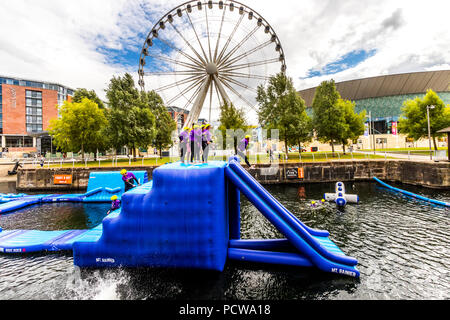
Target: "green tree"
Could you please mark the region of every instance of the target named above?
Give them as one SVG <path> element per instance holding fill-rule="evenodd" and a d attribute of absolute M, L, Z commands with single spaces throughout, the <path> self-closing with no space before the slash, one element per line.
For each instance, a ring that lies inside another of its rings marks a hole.
<path fill-rule="evenodd" d="M 72 98 L 72 102 L 75 102 L 80 103 L 84 98 L 88 98 L 89 100 L 93 101 L 97 104 L 100 109 L 105 109 L 105 106 L 102 100 L 99 98 L 94 90 L 88 90 L 84 88 L 78 88 L 77 91 L 76 89 Z"/>
<path fill-rule="evenodd" d="M 334 144 L 338 142 L 342 142 L 346 132 L 349 130 L 346 122 L 344 109 L 339 106 L 338 101 L 341 98 L 339 93 L 336 88 L 334 80 L 324 81 L 317 87 L 312 104 L 313 114 L 313 126 L 318 140 L 324 143 L 330 143 L 334 157 Z"/>
<path fill-rule="evenodd" d="M 60 118 L 50 120 L 49 132 L 53 139 L 55 145 L 65 152 L 74 151 L 81 152 L 83 161 L 85 152 L 95 152 L 105 146 L 105 140 L 103 131 L 107 124 L 107 121 L 103 111 L 94 101 L 85 98 L 79 103 L 65 101 L 59 110 Z"/>
<path fill-rule="evenodd" d="M 237 152 L 237 138 L 236 131 L 240 129 L 245 132 L 249 129 L 245 116 L 244 111 L 240 108 L 235 107 L 232 103 L 230 103 L 226 102 L 220 106 L 220 113 L 219 120 L 220 124 L 217 133 L 222 135 L 222 140 L 225 145 L 226 139 L 227 130 L 233 130 L 233 146 L 236 154 Z"/>
<path fill-rule="evenodd" d="M 155 118 L 156 128 L 156 134 L 152 143 L 152 145 L 158 149 L 160 154 L 160 158 L 162 158 L 162 150 L 169 148 L 173 145 L 172 135 L 177 128 L 177 125 L 170 115 L 161 98 L 155 91 L 147 92 L 147 98 L 149 102 L 149 105 Z"/>
<path fill-rule="evenodd" d="M 430 132 L 433 142 L 435 151 L 437 150 L 436 137 L 440 137 L 444 134 L 439 134 L 436 132 L 450 126 L 450 106 L 446 106 L 437 94 L 433 90 L 429 89 L 426 94 L 422 99 L 418 97 L 406 100 L 403 104 L 401 117 L 398 126 L 399 132 L 405 134 L 410 138 L 417 140 L 421 138 L 428 138 L 428 132 L 427 106 L 434 106 L 434 109 L 429 109 L 430 126 Z"/>
<path fill-rule="evenodd" d="M 269 131 L 275 129 L 279 130 L 280 138 L 284 141 L 286 156 L 288 152 L 288 147 L 297 144 L 301 147 L 301 142 L 306 142 L 311 140 L 311 120 L 306 113 L 306 106 L 304 101 L 295 89 L 291 78 L 286 77 L 284 73 L 278 73 L 277 75 L 270 77 L 267 89 L 260 85 L 257 90 L 257 101 L 260 107 L 258 113 L 259 122 L 263 128 Z"/>
<path fill-rule="evenodd" d="M 140 91 L 135 87 L 134 80 L 130 74 L 126 73 L 123 77 L 114 77 L 111 79 L 106 92 L 109 107 L 106 113 L 109 125 L 107 128 L 106 133 L 112 146 L 117 150 L 126 145 L 131 152 L 135 160 L 136 158 L 136 148 L 146 148 L 151 145 L 156 134 L 155 123 L 155 117 L 152 112 L 148 94 Z"/>
<path fill-rule="evenodd" d="M 354 112 L 355 103 L 348 100 L 342 99 L 338 99 L 337 103 L 339 107 L 343 110 L 346 125 L 341 140 L 342 145 L 343 149 L 343 153 L 345 154 L 345 146 L 347 145 L 349 140 L 354 141 L 364 134 L 365 129 L 364 125 L 366 114 L 365 110 L 358 114 Z"/>

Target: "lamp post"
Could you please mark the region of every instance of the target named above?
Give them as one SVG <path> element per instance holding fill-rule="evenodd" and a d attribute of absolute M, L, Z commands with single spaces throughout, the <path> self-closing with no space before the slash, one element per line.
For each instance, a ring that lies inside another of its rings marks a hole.
<path fill-rule="evenodd" d="M 430 126 L 430 122 L 429 109 L 433 109 L 436 107 L 433 105 L 431 105 L 426 107 L 427 109 L 427 114 L 428 130 L 429 146 L 430 156 L 430 160 L 432 160 L 432 156 L 431 143 L 431 137 Z"/>
<path fill-rule="evenodd" d="M 371 145 L 372 143 L 372 147 L 373 149 L 375 155 L 376 153 L 375 149 L 376 150 L 374 126 L 372 129 L 372 122 L 371 111 L 369 111 L 369 115 L 366 115 L 367 118 L 369 118 L 369 141 Z M 372 138 L 371 140 L 371 136 L 372 134 Z"/>

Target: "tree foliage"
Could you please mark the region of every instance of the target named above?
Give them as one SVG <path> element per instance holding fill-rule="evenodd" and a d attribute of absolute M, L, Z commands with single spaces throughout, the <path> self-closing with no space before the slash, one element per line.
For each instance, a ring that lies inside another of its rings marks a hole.
<path fill-rule="evenodd" d="M 312 105 L 313 113 L 313 124 L 318 140 L 324 143 L 331 143 L 333 153 L 334 155 L 334 144 L 338 142 L 342 142 L 345 137 L 345 133 L 349 130 L 348 125 L 346 122 L 345 111 L 338 102 L 341 98 L 339 93 L 336 88 L 334 80 L 324 81 L 317 87 Z"/>
<path fill-rule="evenodd" d="M 311 120 L 306 112 L 306 106 L 304 101 L 295 89 L 291 78 L 286 77 L 284 73 L 280 73 L 271 77 L 267 87 L 260 85 L 257 90 L 257 101 L 260 107 L 258 113 L 259 122 L 263 128 L 269 131 L 275 129 L 279 130 L 280 137 L 285 143 L 285 149 L 287 155 L 288 147 L 296 144 L 300 144 L 311 140 Z"/>
<path fill-rule="evenodd" d="M 236 153 L 237 151 L 237 140 L 238 138 L 236 134 L 238 130 L 247 131 L 249 128 L 244 112 L 241 108 L 236 107 L 231 103 L 225 101 L 220 107 L 220 113 L 219 120 L 220 124 L 218 128 L 218 134 L 221 134 L 223 143 L 226 143 L 227 139 L 226 135 L 228 130 L 233 130 L 233 145 Z"/>
<path fill-rule="evenodd" d="M 156 129 L 156 134 L 153 140 L 152 145 L 158 149 L 160 153 L 160 157 L 162 158 L 162 150 L 172 147 L 173 143 L 172 137 L 174 133 L 177 128 L 177 125 L 168 112 L 160 96 L 154 91 L 151 91 L 146 93 L 150 108 L 152 112 L 155 117 Z"/>
<path fill-rule="evenodd" d="M 358 137 L 364 134 L 365 127 L 364 125 L 367 112 L 363 111 L 359 114 L 355 113 L 354 109 L 355 103 L 351 101 L 342 99 L 338 99 L 337 104 L 339 108 L 343 110 L 344 114 L 345 122 L 345 130 L 342 134 L 341 141 L 343 149 L 343 153 L 345 154 L 345 147 L 348 143 L 349 140 L 352 141 L 356 140 Z"/>
<path fill-rule="evenodd" d="M 96 103 L 84 97 L 79 103 L 65 101 L 61 107 L 59 112 L 62 117 L 50 120 L 49 132 L 52 137 L 55 144 L 64 152 L 75 151 L 80 151 L 84 160 L 84 152 L 95 152 L 99 149 L 103 149 L 105 145 L 105 140 L 103 132 L 107 124 L 106 118 L 102 109 L 100 109 Z"/>
<path fill-rule="evenodd" d="M 98 107 L 101 109 L 105 109 L 105 106 L 102 100 L 99 98 L 94 90 L 88 90 L 84 88 L 78 88 L 77 91 L 76 89 L 72 98 L 72 102 L 76 102 L 79 103 L 85 98 L 86 98 L 97 103 Z"/>
<path fill-rule="evenodd" d="M 122 77 L 113 77 L 110 82 L 106 91 L 106 95 L 108 99 L 109 107 L 106 113 L 109 124 L 107 131 L 107 135 L 111 146 L 117 149 L 127 146 L 132 152 L 134 159 L 136 156 L 136 148 L 146 148 L 151 145 L 156 135 L 155 123 L 155 119 L 150 106 L 149 95 L 144 92 L 140 92 L 135 86 L 134 81 L 131 75 L 127 73 Z"/>
<path fill-rule="evenodd" d="M 406 100 L 403 104 L 402 113 L 398 126 L 399 132 L 407 135 L 408 137 L 416 140 L 428 137 L 428 129 L 427 106 L 435 106 L 433 109 L 429 109 L 430 127 L 430 132 L 433 142 L 435 151 L 437 150 L 436 137 L 440 137 L 444 134 L 439 134 L 436 132 L 450 126 L 450 107 L 445 105 L 443 101 L 440 98 L 433 90 L 429 89 L 426 94 L 422 99 L 418 97 Z"/>

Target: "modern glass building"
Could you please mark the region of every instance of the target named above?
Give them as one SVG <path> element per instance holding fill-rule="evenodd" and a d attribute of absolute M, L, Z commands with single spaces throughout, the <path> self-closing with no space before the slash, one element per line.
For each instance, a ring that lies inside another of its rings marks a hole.
<path fill-rule="evenodd" d="M 27 153 L 37 153 L 44 154 L 48 152 L 54 152 L 50 136 L 46 132 L 52 118 L 58 118 L 58 107 L 62 105 L 65 100 L 70 100 L 74 93 L 73 89 L 54 83 L 1 76 L 0 74 L 0 131 L 2 154 Z"/>
<path fill-rule="evenodd" d="M 423 98 L 429 88 L 435 91 L 444 102 L 446 104 L 450 104 L 450 70 L 442 70 L 438 71 L 420 72 L 380 76 L 354 80 L 339 82 L 336 83 L 336 87 L 343 99 L 352 100 L 355 104 L 355 111 L 358 113 L 365 109 L 368 116 L 370 111 L 377 143 L 377 148 L 384 146 L 385 148 L 389 140 L 396 142 L 389 147 L 405 147 L 407 143 L 412 143 L 404 137 L 397 134 L 397 123 L 402 113 L 403 102 L 408 99 Z M 312 113 L 311 107 L 316 89 L 316 87 L 299 91 L 308 108 L 308 113 Z"/>

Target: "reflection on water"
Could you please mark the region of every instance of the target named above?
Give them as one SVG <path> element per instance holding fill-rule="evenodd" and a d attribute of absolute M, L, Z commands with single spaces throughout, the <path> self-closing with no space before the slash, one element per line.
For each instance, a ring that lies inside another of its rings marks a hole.
<path fill-rule="evenodd" d="M 334 184 L 324 184 L 267 186 L 268 190 L 295 215 L 307 225 L 314 228 L 328 230 L 331 238 L 345 253 L 358 259 L 361 276 L 360 280 L 323 273 L 312 268 L 301 268 L 254 264 L 228 261 L 223 273 L 214 272 L 140 268 L 136 269 L 82 270 L 73 266 L 72 252 L 63 253 L 18 255 L 0 255 L 0 299 L 77 299 L 82 300 L 111 299 L 131 300 L 140 299 L 301 299 L 450 299 L 450 283 L 442 280 L 448 278 L 450 259 L 449 211 L 445 208 L 434 206 L 393 193 L 372 183 L 355 183 L 346 185 L 347 193 L 359 194 L 361 203 L 357 205 L 348 205 L 344 211 L 339 211 L 331 203 L 319 208 L 310 208 L 311 200 L 320 201 L 326 192 L 333 192 Z M 32 229 L 49 230 L 90 228 L 99 224 L 105 215 L 110 204 L 66 204 L 35 205 L 8 215 L 0 216 L 0 226 L 6 229 Z M 241 238 L 277 238 L 284 237 L 242 196 Z M 435 199 L 450 201 L 450 192 L 425 189 L 411 186 L 397 186 Z"/>

